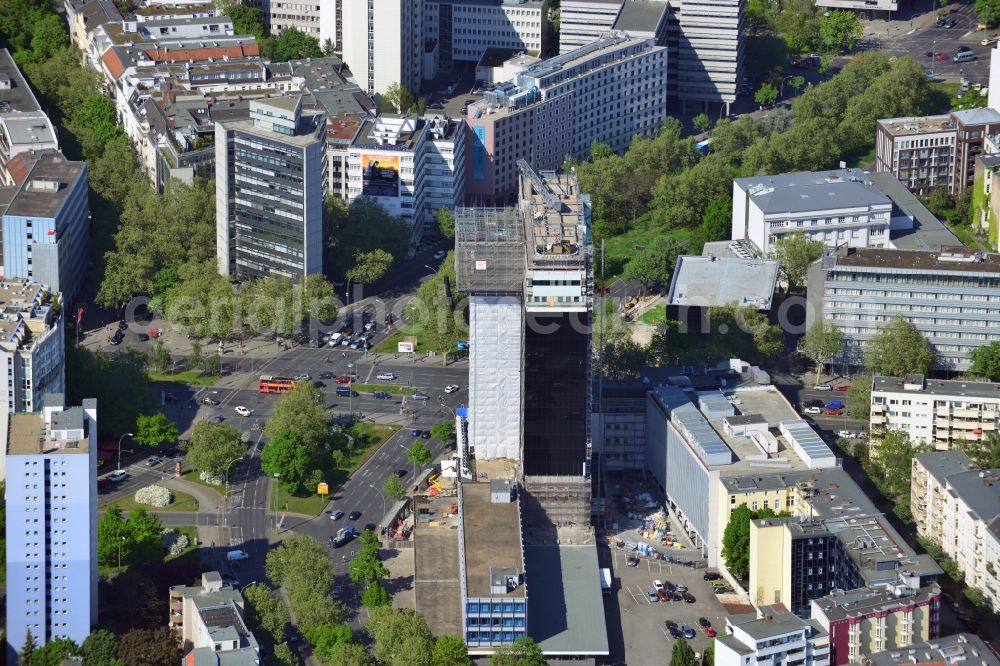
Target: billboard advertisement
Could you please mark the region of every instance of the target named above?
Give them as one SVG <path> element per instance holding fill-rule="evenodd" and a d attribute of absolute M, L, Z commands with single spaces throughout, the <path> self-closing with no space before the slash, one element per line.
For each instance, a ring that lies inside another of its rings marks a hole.
<path fill-rule="evenodd" d="M 363 195 L 371 196 L 397 197 L 399 184 L 399 157 L 383 155 L 362 155 L 363 183 Z"/>

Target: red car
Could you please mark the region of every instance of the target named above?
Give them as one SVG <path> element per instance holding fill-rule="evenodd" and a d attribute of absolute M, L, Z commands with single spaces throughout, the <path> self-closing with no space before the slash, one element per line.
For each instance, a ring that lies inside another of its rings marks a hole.
<path fill-rule="evenodd" d="M 714 638 L 716 637 L 716 633 L 713 627 L 709 626 L 709 627 L 705 628 L 705 633 L 706 637 L 710 638 Z"/>
<path fill-rule="evenodd" d="M 669 594 L 665 588 L 660 588 L 656 590 L 657 596 L 661 602 L 665 602 L 669 601 Z"/>
<path fill-rule="evenodd" d="M 822 412 L 826 415 L 836 416 L 840 416 L 844 413 L 842 409 L 829 408 L 825 408 Z"/>
<path fill-rule="evenodd" d="M 837 391 L 841 391 L 845 392 L 849 390 L 850 389 L 850 385 L 837 385 L 834 390 Z"/>
<path fill-rule="evenodd" d="M 946 61 L 950 60 L 950 57 L 945 53 L 937 53 L 934 57 L 935 60 L 940 61 Z"/>
<path fill-rule="evenodd" d="M 342 376 L 338 376 L 335 380 L 337 384 L 348 384 L 352 382 L 352 378 L 347 375 Z"/>

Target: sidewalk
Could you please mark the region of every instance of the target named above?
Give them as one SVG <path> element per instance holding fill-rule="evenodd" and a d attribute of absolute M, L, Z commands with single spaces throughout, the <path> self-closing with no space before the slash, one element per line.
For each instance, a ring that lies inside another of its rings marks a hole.
<path fill-rule="evenodd" d="M 177 477 L 169 477 L 160 483 L 170 489 L 188 494 L 194 497 L 198 503 L 198 513 L 206 514 L 218 511 L 222 506 L 222 495 L 199 484 L 193 483 Z M 199 543 L 208 546 L 218 545 L 222 546 L 229 543 L 229 538 L 222 526 L 211 526 L 198 524 L 196 526 Z M 208 547 L 202 551 L 211 558 L 211 551 Z"/>

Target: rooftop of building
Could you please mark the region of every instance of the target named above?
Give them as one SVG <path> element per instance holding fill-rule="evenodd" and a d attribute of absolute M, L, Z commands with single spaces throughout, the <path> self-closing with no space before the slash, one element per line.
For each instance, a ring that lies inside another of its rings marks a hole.
<path fill-rule="evenodd" d="M 532 63 L 538 61 L 538 58 L 525 54 L 523 50 L 518 49 L 495 47 L 488 47 L 484 51 L 477 64 L 480 67 L 499 67 L 511 59 L 517 58 L 523 55 L 526 58 L 530 58 Z"/>
<path fill-rule="evenodd" d="M 416 609 L 426 620 L 433 635 L 462 635 L 461 601 L 462 593 L 459 571 L 458 518 L 451 511 L 455 497 L 430 497 L 427 504 L 419 507 L 416 517 L 416 526 L 413 533 L 414 543 L 414 588 Z"/>
<path fill-rule="evenodd" d="M 811 602 L 820 609 L 829 621 L 835 621 L 891 611 L 897 607 L 926 602 L 940 595 L 941 589 L 938 585 L 933 584 L 916 590 L 904 586 L 882 587 L 866 587 L 848 591 L 836 590 L 825 596 Z"/>
<path fill-rule="evenodd" d="M 85 168 L 86 163 L 67 160 L 61 153 L 53 150 L 39 152 L 37 159 L 14 197 L 5 214 L 38 218 L 50 218 L 55 215 L 67 197 L 73 184 Z"/>
<path fill-rule="evenodd" d="M 457 207 L 455 211 L 456 285 L 459 290 L 468 292 L 481 291 L 508 293 L 520 293 L 524 287 L 525 254 L 524 227 L 519 210 L 513 207 Z"/>
<path fill-rule="evenodd" d="M 352 144 L 352 148 L 362 150 L 369 149 L 374 150 L 407 152 L 414 151 L 422 139 L 426 124 L 423 118 L 407 114 L 400 115 L 394 114 L 384 114 L 375 118 L 365 119 Z"/>
<path fill-rule="evenodd" d="M 305 111 L 299 116 L 298 132 L 293 135 L 288 135 L 258 127 L 253 119 L 241 119 L 221 121 L 226 129 L 243 133 L 279 142 L 283 144 L 303 148 L 323 139 L 322 133 L 325 127 L 325 114 Z"/>
<path fill-rule="evenodd" d="M 184 657 L 184 666 L 258 666 L 263 662 L 257 648 L 248 646 L 238 650 L 216 651 L 210 647 L 195 648 Z"/>
<path fill-rule="evenodd" d="M 537 641 L 544 654 L 552 656 L 563 655 L 608 655 L 609 648 L 600 583 L 597 552 L 595 545 L 531 545 L 525 547 L 526 564 L 530 573 L 530 588 L 528 598 L 528 634 Z"/>
<path fill-rule="evenodd" d="M 90 451 L 87 423 L 83 408 L 96 406 L 96 401 L 85 400 L 83 406 L 70 407 L 53 415 L 51 426 L 46 426 L 43 413 L 15 413 L 10 416 L 7 446 L 7 455 L 38 455 L 63 454 L 67 455 L 86 454 Z M 53 431 L 62 429 L 83 430 L 83 438 L 58 438 Z"/>
<path fill-rule="evenodd" d="M 111 0 L 87 0 L 84 2 L 74 2 L 75 7 L 77 12 L 82 16 L 86 31 L 89 32 L 106 23 L 122 20 L 122 15 Z"/>
<path fill-rule="evenodd" d="M 798 632 L 813 628 L 809 622 L 778 606 L 761 606 L 756 612 L 727 615 L 725 619 L 727 626 L 739 627 L 743 631 L 756 640 L 762 640 Z"/>
<path fill-rule="evenodd" d="M 950 475 L 971 471 L 977 471 L 981 468 L 963 451 L 956 449 L 945 451 L 926 451 L 917 453 L 914 457 L 929 474 L 942 484 Z"/>
<path fill-rule="evenodd" d="M 518 164 L 520 171 L 520 186 L 519 201 L 526 232 L 526 249 L 528 268 L 557 268 L 561 265 L 571 264 L 582 266 L 589 241 L 588 213 L 590 197 L 580 191 L 578 180 L 575 175 L 545 171 L 537 173 L 522 159 Z"/>
<path fill-rule="evenodd" d="M 626 32 L 653 33 L 667 11 L 667 3 L 659 0 L 630 0 L 622 3 L 622 7 L 612 29 Z"/>
<path fill-rule="evenodd" d="M 139 22 L 137 27 L 141 31 L 145 29 L 183 25 L 184 26 L 197 25 L 232 24 L 232 20 L 228 16 L 222 15 L 215 15 L 213 16 L 194 17 L 180 16 L 150 19 Z"/>
<path fill-rule="evenodd" d="M 905 647 L 868 654 L 859 662 L 855 662 L 850 666 L 902 666 L 908 664 L 942 664 L 952 666 L 963 664 L 970 666 L 1000 666 L 1000 657 L 979 637 L 973 634 L 961 633 L 912 644 Z"/>
<path fill-rule="evenodd" d="M 677 260 L 667 296 L 667 305 L 707 307 L 716 307 L 734 303 L 753 306 L 760 310 L 770 310 L 778 275 L 778 262 L 774 260 L 719 258 L 711 256 L 680 256 Z"/>
<path fill-rule="evenodd" d="M 565 72 L 619 51 L 643 45 L 648 45 L 649 49 L 660 49 L 647 38 L 632 37 L 624 33 L 619 32 L 609 34 L 590 43 L 563 54 L 542 60 L 525 69 L 519 76 L 529 79 L 541 79 L 561 72 Z"/>
<path fill-rule="evenodd" d="M 900 570 L 923 576 L 941 574 L 941 569 L 928 555 L 915 553 L 864 492 L 841 467 L 831 467 L 804 471 L 761 473 L 720 479 L 729 492 L 734 494 L 762 490 L 797 489 L 801 498 L 809 507 L 809 514 L 788 518 L 761 519 L 768 522 L 786 524 L 791 531 L 800 533 L 827 532 L 833 534 L 845 545 L 847 552 L 870 585 L 895 577 Z"/>
<path fill-rule="evenodd" d="M 30 348 L 34 342 L 52 331 L 54 318 L 51 313 L 53 305 L 61 304 L 61 297 L 58 293 L 52 292 L 44 285 L 24 279 L 12 279 L 0 280 L 0 347 L 6 351 L 18 349 Z"/>
<path fill-rule="evenodd" d="M 730 650 L 740 655 L 748 656 L 755 654 L 755 649 L 750 648 L 731 634 L 727 634 L 725 635 L 717 635 L 714 641 L 721 643 Z"/>
<path fill-rule="evenodd" d="M 490 483 L 474 483 L 461 484 L 460 504 L 466 576 L 466 596 L 475 598 L 496 597 L 525 597 L 525 588 L 523 580 L 505 593 L 495 593 L 491 591 L 491 576 L 493 571 L 503 569 L 513 570 L 519 580 L 525 569 L 522 550 L 520 503 L 519 496 L 509 503 L 492 503 Z"/>
<path fill-rule="evenodd" d="M 145 3 L 141 6 L 135 9 L 134 13 L 138 16 L 178 14 L 182 15 L 196 13 L 203 13 L 211 11 L 218 11 L 218 7 L 214 3 L 208 2 L 209 3 L 191 4 L 171 4 Z"/>
<path fill-rule="evenodd" d="M 362 116 L 353 114 L 349 115 L 344 115 L 328 116 L 327 121 L 327 131 L 326 136 L 328 140 L 340 142 L 351 142 L 355 137 L 362 123 Z"/>
<path fill-rule="evenodd" d="M 989 523 L 1000 516 L 1000 468 L 983 470 L 959 472 L 948 476 L 947 481 L 950 493 L 960 499 L 977 518 L 985 523 Z"/>
<path fill-rule="evenodd" d="M 877 248 L 850 248 L 827 257 L 833 259 L 832 267 L 863 268 L 887 270 L 926 271 L 936 273 L 966 273 L 995 274 L 1000 273 L 1000 254 L 990 254 L 974 251 L 962 246 L 942 247 L 938 252 L 929 251 L 897 250 Z M 824 262 L 824 269 L 829 262 Z"/>
<path fill-rule="evenodd" d="M 766 215 L 801 213 L 819 210 L 854 208 L 891 207 L 891 200 L 875 187 L 866 173 L 858 169 L 837 169 L 817 172 L 796 172 L 772 175 L 755 176 L 735 179 L 734 183 L 749 195 L 751 201 Z"/>
<path fill-rule="evenodd" d="M 0 102 L 0 118 L 12 112 L 37 112 L 41 110 L 39 104 L 7 49 L 0 49 Z"/>
<path fill-rule="evenodd" d="M 761 259 L 759 252 L 752 242 L 745 239 L 732 240 L 714 241 L 704 244 L 701 256 L 706 257 L 750 259 Z"/>
<path fill-rule="evenodd" d="M 1000 112 L 994 109 L 986 107 L 953 111 L 950 115 L 962 125 L 993 124 L 1000 123 Z"/>
<path fill-rule="evenodd" d="M 952 380 L 925 379 L 923 375 L 911 375 L 903 378 L 882 376 L 875 375 L 873 379 L 872 391 L 901 392 L 945 396 L 976 398 L 990 398 L 1000 401 L 1000 383 Z"/>
<path fill-rule="evenodd" d="M 914 222 L 912 228 L 894 230 L 890 231 L 890 243 L 895 249 L 910 250 L 939 251 L 941 247 L 963 245 L 950 229 L 946 226 L 911 192 L 890 172 L 868 173 L 868 177 L 876 188 L 892 200 L 895 208 Z"/>
<path fill-rule="evenodd" d="M 955 125 L 949 113 L 931 116 L 913 117 L 900 117 L 877 120 L 877 124 L 894 137 L 908 136 L 954 130 Z"/>

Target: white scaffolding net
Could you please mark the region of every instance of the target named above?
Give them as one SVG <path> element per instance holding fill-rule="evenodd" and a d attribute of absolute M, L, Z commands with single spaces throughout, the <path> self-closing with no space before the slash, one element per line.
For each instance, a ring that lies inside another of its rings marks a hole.
<path fill-rule="evenodd" d="M 520 459 L 522 384 L 522 350 L 523 310 L 520 296 L 483 296 L 473 295 L 470 299 L 470 394 L 469 437 L 477 459 Z"/>

